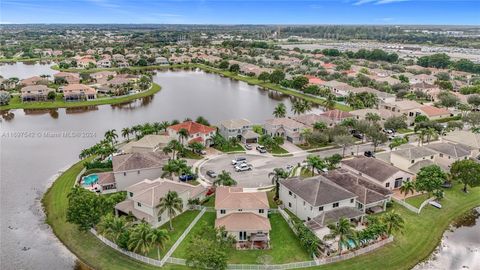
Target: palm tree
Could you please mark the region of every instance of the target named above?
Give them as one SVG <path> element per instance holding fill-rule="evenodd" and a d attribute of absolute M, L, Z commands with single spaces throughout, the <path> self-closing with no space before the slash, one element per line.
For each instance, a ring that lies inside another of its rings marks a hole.
<path fill-rule="evenodd" d="M 328 94 L 327 94 L 324 101 L 324 105 L 327 110 L 331 110 L 335 108 L 336 102 L 336 96 L 334 94 L 330 93 Z"/>
<path fill-rule="evenodd" d="M 296 115 L 297 115 L 305 113 L 306 109 L 305 111 L 304 103 L 300 100 L 293 101 L 291 111 Z"/>
<path fill-rule="evenodd" d="M 186 139 L 188 139 L 189 135 L 189 133 L 187 129 L 183 128 L 182 128 L 178 131 L 178 135 L 181 143 L 183 145 Z"/>
<path fill-rule="evenodd" d="M 131 133 L 132 132 L 130 128 L 126 127 L 125 129 L 124 127 L 121 131 L 121 134 L 123 138 L 127 138 L 127 141 L 131 140 L 129 138 L 129 136 Z"/>
<path fill-rule="evenodd" d="M 381 117 L 376 113 L 368 112 L 365 117 L 366 120 L 372 122 L 376 123 L 377 122 L 381 120 Z"/>
<path fill-rule="evenodd" d="M 222 170 L 222 171 L 213 182 L 213 185 L 216 186 L 221 186 L 219 185 L 226 186 L 233 186 L 237 184 L 237 182 L 231 177 L 230 173 L 224 170 Z"/>
<path fill-rule="evenodd" d="M 400 194 L 404 193 L 404 198 L 410 193 L 414 194 L 415 190 L 415 186 L 414 182 L 408 180 L 402 183 L 404 184 L 400 187 Z"/>
<path fill-rule="evenodd" d="M 309 145 L 310 140 L 312 135 L 312 130 L 308 128 L 306 128 L 302 130 L 301 133 L 302 138 L 303 138 L 307 145 Z"/>
<path fill-rule="evenodd" d="M 167 230 L 158 228 L 154 229 L 153 229 L 151 233 L 152 243 L 157 246 L 157 254 L 159 261 L 160 259 L 160 249 L 162 249 L 162 251 L 165 247 L 165 242 L 169 240 L 170 240 Z"/>
<path fill-rule="evenodd" d="M 279 181 L 282 179 L 286 179 L 288 176 L 288 172 L 286 171 L 282 168 L 275 168 L 275 169 L 267 175 L 270 177 L 272 177 L 272 184 L 275 184 L 275 199 L 279 198 Z"/>
<path fill-rule="evenodd" d="M 116 142 L 116 140 L 118 137 L 118 136 L 115 129 L 111 129 L 113 130 L 108 130 L 105 134 L 104 136 L 106 140 L 110 142 L 113 148 L 114 145 L 114 142 Z"/>
<path fill-rule="evenodd" d="M 133 228 L 130 235 L 128 243 L 128 249 L 134 252 L 139 252 L 145 255 L 149 252 L 153 245 L 152 230 L 150 225 L 144 222 L 142 222 Z"/>
<path fill-rule="evenodd" d="M 167 130 L 167 129 L 170 125 L 171 124 L 167 121 L 162 121 L 160 124 L 160 128 L 163 129 L 163 130 L 166 134 Z"/>
<path fill-rule="evenodd" d="M 163 129 L 161 123 L 157 122 L 154 122 L 152 126 L 152 128 L 155 134 L 157 134 Z"/>
<path fill-rule="evenodd" d="M 177 192 L 173 191 L 169 191 L 165 196 L 161 198 L 157 207 L 159 208 L 158 214 L 159 216 L 163 214 L 166 210 L 169 218 L 169 224 L 170 230 L 173 230 L 172 220 L 177 214 L 177 212 L 182 212 L 183 210 L 183 202 L 181 198 L 179 196 Z"/>
<path fill-rule="evenodd" d="M 275 118 L 282 118 L 286 116 L 286 107 L 284 103 L 279 103 L 275 108 L 273 114 Z"/>
<path fill-rule="evenodd" d="M 308 155 L 305 161 L 306 161 L 306 167 L 310 169 L 311 169 L 312 175 L 313 177 L 315 174 L 315 169 L 320 170 L 326 168 L 326 164 L 325 163 L 319 156 L 315 155 Z"/>
<path fill-rule="evenodd" d="M 354 226 L 348 219 L 344 218 L 340 218 L 340 219 L 337 224 L 332 224 L 328 225 L 329 230 L 330 228 L 330 233 L 325 236 L 324 239 L 334 239 L 338 237 L 339 238 L 338 243 L 338 248 L 340 255 L 342 250 L 342 245 L 348 247 L 348 242 L 351 241 L 356 241 L 356 234 L 354 228 Z"/>
<path fill-rule="evenodd" d="M 388 212 L 381 216 L 381 217 L 382 222 L 386 225 L 386 231 L 388 235 L 391 235 L 393 232 L 398 231 L 402 231 L 404 227 L 404 221 L 402 217 L 397 213 L 393 210 L 389 212 Z"/>
<path fill-rule="evenodd" d="M 190 168 L 187 164 L 186 160 L 180 159 L 170 159 L 162 168 L 163 172 L 162 177 L 164 177 L 168 176 L 173 179 L 173 175 L 175 174 L 179 175 L 182 173 L 189 172 Z"/>
<path fill-rule="evenodd" d="M 437 130 L 435 128 L 429 127 L 431 128 L 426 129 L 426 134 L 427 144 L 429 144 L 430 140 L 433 138 L 437 138 L 438 134 Z"/>
<path fill-rule="evenodd" d="M 179 141 L 175 140 L 171 140 L 167 145 L 166 148 L 168 148 L 172 151 L 168 151 L 172 153 L 172 159 L 175 159 L 176 157 L 176 150 L 177 152 L 182 150 L 183 146 Z"/>
<path fill-rule="evenodd" d="M 100 222 L 97 226 L 99 233 L 112 240 L 115 242 L 117 242 L 120 236 L 128 229 L 129 225 L 125 217 L 124 216 L 120 217 L 115 217 L 113 214 L 109 213 L 103 217 L 102 218 Z"/>

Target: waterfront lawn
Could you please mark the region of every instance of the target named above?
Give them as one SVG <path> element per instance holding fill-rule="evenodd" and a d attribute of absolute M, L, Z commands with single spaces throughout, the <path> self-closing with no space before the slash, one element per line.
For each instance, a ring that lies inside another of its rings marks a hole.
<path fill-rule="evenodd" d="M 417 208 L 419 208 L 423 202 L 429 198 L 428 195 L 429 194 L 424 193 L 426 194 L 421 194 L 405 199 L 405 203 L 406 202 L 411 205 Z"/>
<path fill-rule="evenodd" d="M 170 231 L 169 222 L 162 225 L 161 228 L 167 230 L 170 238 L 169 241 L 166 241 L 164 250 L 160 250 L 160 256 L 163 257 L 178 239 L 185 230 L 199 213 L 201 211 L 194 210 L 190 210 L 192 211 L 187 211 L 179 215 L 172 220 L 172 225 L 174 229 L 173 231 Z M 147 256 L 156 259 L 158 259 L 157 249 L 153 247 Z"/>
<path fill-rule="evenodd" d="M 127 102 L 152 95 L 160 91 L 161 87 L 157 84 L 153 83 L 151 88 L 146 91 L 126 96 L 100 99 L 85 101 L 67 102 L 57 97 L 55 101 L 29 102 L 21 102 L 19 95 L 12 98 L 8 105 L 0 106 L 0 110 L 17 109 L 44 109 L 67 108 L 78 107 L 91 106 L 111 104 L 118 104 Z"/>
<path fill-rule="evenodd" d="M 405 221 L 404 233 L 396 233 L 394 242 L 373 252 L 341 262 L 328 265 L 321 268 L 317 268 L 313 267 L 308 269 L 348 270 L 353 269 L 358 269 L 359 265 L 363 269 L 394 269 L 405 270 L 410 269 L 423 260 L 427 259 L 439 243 L 442 237 L 443 233 L 448 227 L 452 220 L 480 205 L 480 186 L 474 189 L 470 189 L 468 194 L 463 193 L 461 189 L 461 185 L 457 184 L 452 188 L 445 191 L 445 198 L 439 202 L 443 205 L 442 209 L 438 209 L 430 205 L 426 205 L 420 214 L 416 214 L 399 205 L 394 203 L 393 209 L 402 216 Z"/>
<path fill-rule="evenodd" d="M 284 219 L 280 214 L 270 214 L 270 221 L 272 228 L 270 235 L 271 242 L 270 243 L 272 248 L 268 250 L 232 250 L 229 257 L 229 263 L 256 264 L 259 256 L 264 255 L 268 255 L 272 256 L 272 263 L 276 264 L 293 262 L 298 261 L 307 261 L 311 259 L 301 246 L 299 241 Z M 189 234 L 187 236 L 174 253 L 172 257 L 185 258 L 187 253 L 187 248 L 191 240 L 195 238 L 198 233 L 207 227 L 214 226 L 216 213 L 212 212 L 206 212 Z"/>

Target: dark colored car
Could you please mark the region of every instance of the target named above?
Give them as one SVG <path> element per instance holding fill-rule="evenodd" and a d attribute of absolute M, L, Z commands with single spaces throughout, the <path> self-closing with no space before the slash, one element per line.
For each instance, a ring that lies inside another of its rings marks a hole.
<path fill-rule="evenodd" d="M 184 182 L 187 181 L 194 180 L 198 177 L 194 174 L 183 174 L 179 176 L 179 180 L 184 181 Z"/>
<path fill-rule="evenodd" d="M 209 170 L 206 172 L 207 176 L 208 176 L 212 178 L 216 178 L 217 176 L 217 175 L 214 171 L 210 170 Z"/>
<path fill-rule="evenodd" d="M 357 133 L 352 134 L 352 136 L 359 139 L 363 139 L 364 137 L 364 135 L 360 133 L 357 132 Z"/>
<path fill-rule="evenodd" d="M 364 154 L 364 156 L 369 157 L 374 157 L 374 153 L 371 151 L 365 151 Z"/>

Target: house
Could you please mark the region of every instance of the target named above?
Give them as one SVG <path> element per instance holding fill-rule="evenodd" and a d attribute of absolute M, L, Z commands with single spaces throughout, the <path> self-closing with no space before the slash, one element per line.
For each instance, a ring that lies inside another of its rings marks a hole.
<path fill-rule="evenodd" d="M 49 82 L 47 78 L 43 78 L 39 76 L 35 76 L 20 80 L 20 85 L 22 86 L 37 85 L 44 84 L 42 85 L 47 85 Z"/>
<path fill-rule="evenodd" d="M 242 248 L 255 248 L 264 249 L 269 247 L 269 237 L 271 229 L 271 225 L 268 216 L 269 205 L 266 192 L 264 191 L 257 191 L 249 192 L 240 187 L 217 187 L 215 194 L 215 209 L 216 213 L 215 228 L 225 228 L 226 232 L 234 237 L 237 242 L 237 247 Z"/>
<path fill-rule="evenodd" d="M 480 149 L 480 134 L 469 131 L 463 130 L 457 130 L 455 131 L 449 132 L 449 133 L 442 137 L 441 138 L 442 141 L 450 142 L 454 143 L 461 144 L 471 147 L 475 149 Z"/>
<path fill-rule="evenodd" d="M 81 57 L 77 62 L 77 67 L 82 68 L 87 68 L 91 66 L 91 65 L 96 66 L 96 62 L 93 58 L 89 57 Z"/>
<path fill-rule="evenodd" d="M 348 112 L 353 115 L 355 119 L 359 120 L 363 120 L 366 119 L 367 114 L 371 113 L 372 114 L 377 114 L 382 119 L 379 121 L 383 122 L 388 118 L 400 115 L 399 113 L 384 109 L 373 109 L 368 108 L 364 109 L 360 109 Z"/>
<path fill-rule="evenodd" d="M 213 144 L 213 138 L 216 133 L 216 128 L 208 126 L 191 121 L 185 121 L 185 122 L 178 124 L 170 126 L 167 129 L 168 135 L 173 139 L 177 140 L 181 142 L 185 145 L 189 144 L 193 142 L 198 142 L 203 144 L 204 146 L 209 147 Z M 179 134 L 179 130 L 185 129 L 188 133 L 188 138 L 182 138 Z"/>
<path fill-rule="evenodd" d="M 344 160 L 341 163 L 341 168 L 349 170 L 354 173 L 359 175 L 377 184 L 390 190 L 396 189 L 402 186 L 403 182 L 409 180 L 413 178 L 413 174 L 410 173 L 380 160 L 373 158 L 363 157 L 361 156 L 350 159 Z"/>
<path fill-rule="evenodd" d="M 161 176 L 163 172 L 162 168 L 167 163 L 169 158 L 167 155 L 160 152 L 139 152 L 131 153 L 114 156 L 112 158 L 112 163 L 116 189 L 119 191 L 124 191 L 127 187 L 146 179 L 155 179 Z"/>
<path fill-rule="evenodd" d="M 122 147 L 122 153 L 130 153 L 151 152 L 155 152 L 160 150 L 166 146 L 172 139 L 166 135 L 157 135 L 149 134 L 151 135 L 146 135 L 137 141 L 133 141 L 128 143 Z"/>
<path fill-rule="evenodd" d="M 93 79 L 96 83 L 100 84 L 104 84 L 110 79 L 116 76 L 117 74 L 116 72 L 112 71 L 100 71 L 98 72 L 92 73 L 89 75 L 91 79 Z"/>
<path fill-rule="evenodd" d="M 436 100 L 437 96 L 441 91 L 441 89 L 437 86 L 436 85 L 423 82 L 419 82 L 421 83 L 416 83 L 411 85 L 410 88 L 411 92 L 416 93 L 414 92 L 419 92 L 423 93 L 426 97 L 427 99 L 432 101 Z"/>
<path fill-rule="evenodd" d="M 333 126 L 335 123 L 332 119 L 326 116 L 312 113 L 308 114 L 304 114 L 292 117 L 292 119 L 312 129 L 314 125 L 319 122 L 324 123 L 328 126 Z"/>
<path fill-rule="evenodd" d="M 308 76 L 304 76 L 310 81 L 308 83 L 311 85 L 316 85 L 321 86 L 326 82 L 321 79 L 317 77 L 309 75 L 306 75 Z"/>
<path fill-rule="evenodd" d="M 435 107 L 430 105 L 425 105 L 419 108 L 419 113 L 426 116 L 430 120 L 436 120 L 444 118 L 447 118 L 452 116 L 452 111 L 451 113 L 448 109 Z"/>
<path fill-rule="evenodd" d="M 391 200 L 392 192 L 388 189 L 374 183 L 361 176 L 356 175 L 349 171 L 341 168 L 340 168 L 321 174 L 326 178 L 336 184 L 357 195 L 356 202 L 356 207 L 363 212 L 380 212 L 386 210 L 386 203 Z"/>
<path fill-rule="evenodd" d="M 188 201 L 192 199 L 198 199 L 202 200 L 205 197 L 206 189 L 200 185 L 196 186 L 184 183 L 158 178 L 159 179 L 151 180 L 147 179 L 129 186 L 124 189 L 127 191 L 127 196 L 126 200 L 117 204 L 115 208 L 116 215 L 132 215 L 138 220 L 144 221 L 148 223 L 153 227 L 158 227 L 168 222 L 170 218 L 167 211 L 160 213 L 158 205 L 161 198 L 165 197 L 168 192 L 176 192 L 182 200 L 182 213 L 188 210 Z"/>
<path fill-rule="evenodd" d="M 329 233 L 327 225 L 338 222 L 340 218 L 346 218 L 355 223 L 361 221 L 365 213 L 357 208 L 356 200 L 358 196 L 352 192 L 338 185 L 321 175 L 304 179 L 297 177 L 281 180 L 279 186 L 279 198 L 283 203 L 283 207 L 293 213 L 300 219 L 306 221 L 306 225 L 320 238 Z"/>
<path fill-rule="evenodd" d="M 437 142 L 433 143 L 423 146 L 438 153 L 436 156 L 435 161 L 437 165 L 450 167 L 450 165 L 456 161 L 463 160 L 475 157 L 478 155 L 478 150 L 470 146 L 462 144 L 458 144 L 446 142 Z"/>
<path fill-rule="evenodd" d="M 266 120 L 263 126 L 263 133 L 272 136 L 279 136 L 292 143 L 298 144 L 299 143 L 303 143 L 304 139 L 301 135 L 301 131 L 307 127 L 305 125 L 292 119 L 288 118 L 274 118 L 272 119 Z"/>
<path fill-rule="evenodd" d="M 69 84 L 63 88 L 64 101 L 77 101 L 88 100 L 92 100 L 96 99 L 97 93 L 97 91 L 93 88 L 89 86 L 82 84 Z"/>
<path fill-rule="evenodd" d="M 425 147 L 421 146 L 416 146 L 410 144 L 406 145 L 403 145 L 397 150 L 390 152 L 390 163 L 395 166 L 403 170 L 416 174 L 422 167 L 435 164 L 435 159 L 438 154 L 437 152 Z"/>
<path fill-rule="evenodd" d="M 233 137 L 238 139 L 245 143 L 258 143 L 259 134 L 253 131 L 253 124 L 249 120 L 245 119 L 233 119 L 231 120 L 226 120 L 219 123 L 218 127 L 218 131 L 223 137 L 228 139 Z"/>
<path fill-rule="evenodd" d="M 422 113 L 419 110 L 423 105 L 415 101 L 411 100 L 399 100 L 401 101 L 397 101 L 390 103 L 385 103 L 379 104 L 379 107 L 394 112 L 404 115 L 407 117 L 407 123 L 409 124 L 413 124 L 416 116 L 417 116 Z"/>
<path fill-rule="evenodd" d="M 342 122 L 343 120 L 347 119 L 354 118 L 354 116 L 348 112 L 343 111 L 336 109 L 332 110 L 329 110 L 322 113 L 321 114 L 321 115 L 330 119 L 333 123 L 338 124 Z"/>
<path fill-rule="evenodd" d="M 375 95 L 381 102 L 390 103 L 395 101 L 396 100 L 396 96 L 393 94 L 388 93 L 384 92 L 368 87 L 360 87 L 358 88 L 354 88 L 350 90 L 350 93 L 355 93 L 357 94 L 366 92 L 367 93 L 371 93 Z"/>
<path fill-rule="evenodd" d="M 59 72 L 53 75 L 54 79 L 57 84 L 59 80 L 62 80 L 68 84 L 76 84 L 80 83 L 80 76 L 78 73 L 64 72 Z"/>
<path fill-rule="evenodd" d="M 168 59 L 166 57 L 162 57 L 163 56 L 159 57 L 156 57 L 155 60 L 155 64 L 160 65 L 168 65 L 169 63 Z"/>
<path fill-rule="evenodd" d="M 435 76 L 431 75 L 424 74 L 420 74 L 418 75 L 412 76 L 409 80 L 410 84 L 424 83 L 433 84 L 434 84 L 437 79 Z"/>
<path fill-rule="evenodd" d="M 49 88 L 45 85 L 27 85 L 29 86 L 22 87 L 20 91 L 21 93 L 21 97 L 23 102 L 32 101 L 46 101 L 48 98 L 48 93 L 51 92 L 55 92 L 55 90 L 51 88 Z"/>
<path fill-rule="evenodd" d="M 97 67 L 104 68 L 110 68 L 112 65 L 112 63 L 111 59 L 105 58 L 104 58 L 100 60 L 96 63 L 97 65 Z"/>
<path fill-rule="evenodd" d="M 321 85 L 327 88 L 334 94 L 340 96 L 347 96 L 354 87 L 351 86 L 345 83 L 334 80 L 330 80 L 332 81 L 326 81 Z"/>

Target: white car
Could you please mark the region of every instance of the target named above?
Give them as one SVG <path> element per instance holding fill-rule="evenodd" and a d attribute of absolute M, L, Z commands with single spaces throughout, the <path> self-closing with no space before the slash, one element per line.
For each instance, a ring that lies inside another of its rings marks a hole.
<path fill-rule="evenodd" d="M 250 164 L 242 163 L 240 164 L 236 166 L 235 165 L 235 170 L 236 172 L 247 171 L 252 170 L 253 166 Z"/>
<path fill-rule="evenodd" d="M 231 161 L 232 166 L 233 165 L 237 165 L 243 163 L 247 162 L 246 161 L 246 158 L 244 157 L 239 157 Z"/>

